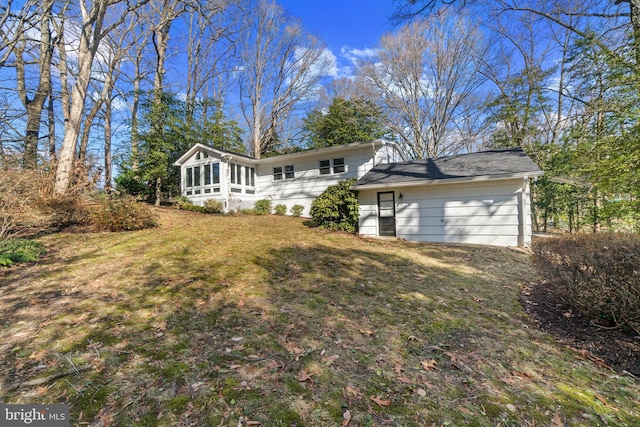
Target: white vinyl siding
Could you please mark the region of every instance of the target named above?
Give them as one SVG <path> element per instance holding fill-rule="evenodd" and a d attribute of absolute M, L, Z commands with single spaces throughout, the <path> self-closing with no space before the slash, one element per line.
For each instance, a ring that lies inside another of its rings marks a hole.
<path fill-rule="evenodd" d="M 505 246 L 518 246 L 521 228 L 520 204 L 523 179 L 477 183 L 429 185 L 396 189 L 396 223 L 397 237 L 417 241 L 459 243 L 472 243 Z M 360 234 L 378 236 L 376 190 L 365 190 L 360 192 L 359 197 L 361 207 Z M 529 235 L 523 237 L 526 243 L 530 242 L 530 211 L 527 203 L 525 208 L 525 228 Z M 402 201 L 398 200 L 402 193 Z"/>
<path fill-rule="evenodd" d="M 289 213 L 292 206 L 298 204 L 304 206 L 304 214 L 308 215 L 312 202 L 329 186 L 335 184 L 339 181 L 353 177 L 360 178 L 374 166 L 371 148 L 365 146 L 358 151 L 354 151 L 341 157 L 344 161 L 345 173 L 321 175 L 319 167 L 320 161 L 327 155 L 310 156 L 298 160 L 292 165 L 295 172 L 295 179 L 284 179 L 286 171 L 285 166 L 269 164 L 257 164 L 256 186 L 259 190 L 259 199 L 266 198 L 270 199 L 273 205 L 280 204 L 286 204 Z M 282 174 L 283 179 L 275 179 L 276 168 L 278 173 Z"/>

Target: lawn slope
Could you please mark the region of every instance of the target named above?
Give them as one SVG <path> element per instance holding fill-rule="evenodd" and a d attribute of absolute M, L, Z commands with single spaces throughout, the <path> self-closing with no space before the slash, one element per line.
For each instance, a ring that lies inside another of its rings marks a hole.
<path fill-rule="evenodd" d="M 55 234 L 40 238 L 49 252 L 41 263 L 0 271 L 0 394 L 5 403 L 71 403 L 72 425 L 167 426 L 171 425 L 354 426 L 508 425 L 640 425 L 640 383 L 632 377 L 616 373 L 579 352 L 558 343 L 533 326 L 519 302 L 521 287 L 536 279 L 527 254 L 519 250 L 473 246 L 435 245 L 373 239 L 307 228 L 301 219 L 272 216 L 210 216 L 162 209 L 159 229 L 125 233 Z"/>

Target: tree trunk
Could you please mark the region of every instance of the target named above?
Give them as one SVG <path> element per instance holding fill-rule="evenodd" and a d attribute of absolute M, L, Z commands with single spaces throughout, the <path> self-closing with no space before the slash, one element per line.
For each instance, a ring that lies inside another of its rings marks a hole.
<path fill-rule="evenodd" d="M 112 109 L 111 94 L 109 94 L 109 98 L 106 99 L 105 107 L 104 128 L 104 171 L 105 169 L 104 187 L 107 192 L 110 192 L 112 188 L 112 168 L 111 145 L 111 117 Z"/>
<path fill-rule="evenodd" d="M 41 120 L 45 102 L 51 91 L 51 63 L 53 48 L 50 25 L 53 0 L 47 0 L 42 7 L 42 13 L 40 17 L 40 55 L 38 59 L 39 71 L 39 81 L 34 96 L 30 100 L 27 93 L 25 77 L 25 64 L 24 51 L 26 44 L 26 33 L 21 34 L 20 39 L 15 48 L 18 93 L 26 111 L 27 120 L 24 141 L 24 150 L 23 167 L 31 169 L 36 169 L 38 158 L 38 146 Z"/>
<path fill-rule="evenodd" d="M 103 103 L 102 97 L 95 101 L 89 113 L 85 118 L 84 123 L 80 144 L 78 151 L 78 159 L 81 165 L 85 163 L 86 155 L 91 128 L 93 124 L 95 118 L 101 107 Z"/>
<path fill-rule="evenodd" d="M 102 26 L 107 8 L 111 2 L 107 0 L 97 0 L 91 4 L 91 10 L 87 11 L 84 1 L 80 2 L 83 23 L 78 50 L 78 74 L 71 95 L 71 103 L 68 120 L 65 124 L 64 136 L 57 165 L 54 188 L 54 192 L 59 195 L 65 194 L 70 186 L 73 172 L 74 160 L 81 124 L 81 120 L 84 109 L 88 85 L 90 80 L 92 63 L 102 35 Z"/>
<path fill-rule="evenodd" d="M 50 170 L 54 170 L 56 163 L 56 146 L 55 123 L 54 105 L 53 94 L 53 89 L 51 84 L 50 88 L 48 102 L 48 131 L 49 135 L 48 137 L 49 145 L 49 166 Z"/>

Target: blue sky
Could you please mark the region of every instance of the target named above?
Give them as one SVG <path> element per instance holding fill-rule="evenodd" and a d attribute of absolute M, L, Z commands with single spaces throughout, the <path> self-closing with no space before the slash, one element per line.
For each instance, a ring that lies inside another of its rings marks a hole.
<path fill-rule="evenodd" d="M 392 30 L 389 19 L 394 9 L 394 5 L 391 0 L 279 0 L 279 4 L 283 6 L 287 12 L 301 20 L 305 29 L 323 40 L 336 57 L 341 74 L 348 74 L 350 63 L 355 57 L 366 55 L 372 51 L 377 46 L 382 35 Z"/>

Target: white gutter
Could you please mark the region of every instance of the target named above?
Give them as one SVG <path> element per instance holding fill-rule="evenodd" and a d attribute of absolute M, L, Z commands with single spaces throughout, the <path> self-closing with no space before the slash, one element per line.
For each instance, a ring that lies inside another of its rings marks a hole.
<path fill-rule="evenodd" d="M 488 175 L 472 177 L 433 179 L 427 179 L 404 182 L 398 182 L 379 184 L 352 185 L 351 189 L 356 190 L 381 189 L 398 188 L 431 185 L 440 185 L 466 183 L 485 182 L 487 181 L 521 179 L 542 176 L 544 172 L 532 172 L 530 173 L 524 173 L 497 175 Z"/>

